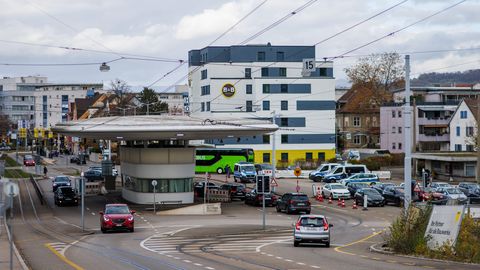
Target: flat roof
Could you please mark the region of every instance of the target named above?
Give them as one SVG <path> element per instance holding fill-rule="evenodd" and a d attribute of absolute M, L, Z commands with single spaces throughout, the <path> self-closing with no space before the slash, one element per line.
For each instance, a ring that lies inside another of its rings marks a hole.
<path fill-rule="evenodd" d="M 218 118 L 212 117 L 204 118 L 185 116 L 155 115 L 144 115 L 140 116 L 121 116 L 94 118 L 78 121 L 72 121 L 63 123 L 59 123 L 51 129 L 57 133 L 64 135 L 85 138 L 119 140 L 169 140 L 173 139 L 186 140 L 214 139 L 231 137 L 252 136 L 273 132 L 277 130 L 278 126 L 266 120 L 226 118 Z"/>

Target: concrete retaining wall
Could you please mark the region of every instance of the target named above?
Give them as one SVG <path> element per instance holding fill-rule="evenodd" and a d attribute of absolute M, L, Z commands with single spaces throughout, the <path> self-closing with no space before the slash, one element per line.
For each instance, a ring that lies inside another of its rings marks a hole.
<path fill-rule="evenodd" d="M 207 204 L 202 204 L 185 207 L 181 208 L 157 212 L 157 215 L 220 215 L 222 214 L 221 207 L 221 203 L 211 203 Z"/>

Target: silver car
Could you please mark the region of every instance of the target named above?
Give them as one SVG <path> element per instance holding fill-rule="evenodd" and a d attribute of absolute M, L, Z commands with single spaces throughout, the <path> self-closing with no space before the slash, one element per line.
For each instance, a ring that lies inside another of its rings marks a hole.
<path fill-rule="evenodd" d="M 333 227 L 333 224 L 329 224 L 325 216 L 319 215 L 301 215 L 298 219 L 295 224 L 294 233 L 294 246 L 297 247 L 301 243 L 325 243 L 326 247 L 330 247 L 330 228 Z"/>

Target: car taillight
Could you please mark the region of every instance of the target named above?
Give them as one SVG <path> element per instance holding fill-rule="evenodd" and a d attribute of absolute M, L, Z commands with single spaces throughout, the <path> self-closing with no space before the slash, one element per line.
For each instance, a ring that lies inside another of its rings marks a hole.
<path fill-rule="evenodd" d="M 302 221 L 298 220 L 295 227 L 297 229 L 295 230 L 300 230 L 300 226 L 301 222 Z"/>
<path fill-rule="evenodd" d="M 293 200 L 289 200 L 288 204 L 289 202 L 289 204 L 293 204 Z"/>
<path fill-rule="evenodd" d="M 324 222 L 324 231 L 328 231 L 329 229 L 329 225 L 325 220 Z"/>
<path fill-rule="evenodd" d="M 309 207 L 311 205 L 310 201 L 307 201 L 306 203 Z"/>

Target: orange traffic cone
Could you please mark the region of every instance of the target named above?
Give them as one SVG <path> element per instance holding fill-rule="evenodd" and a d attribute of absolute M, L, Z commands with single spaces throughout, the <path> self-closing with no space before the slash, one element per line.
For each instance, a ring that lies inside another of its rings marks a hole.
<path fill-rule="evenodd" d="M 330 195 L 328 202 L 328 204 L 332 204 L 333 203 L 332 198 Z"/>
<path fill-rule="evenodd" d="M 341 199 L 339 197 L 338 200 L 337 205 L 340 206 L 341 206 Z"/>
<path fill-rule="evenodd" d="M 358 208 L 355 200 L 353 203 L 352 209 L 357 209 Z"/>
<path fill-rule="evenodd" d="M 324 199 L 321 193 L 317 195 L 317 199 L 319 202 L 323 202 L 324 200 Z"/>
<path fill-rule="evenodd" d="M 343 208 L 345 208 L 345 203 L 344 199 L 342 199 L 341 206 Z"/>

